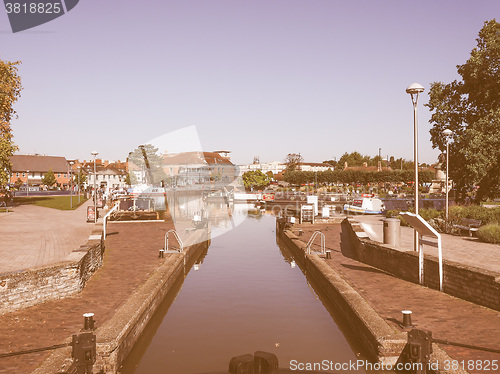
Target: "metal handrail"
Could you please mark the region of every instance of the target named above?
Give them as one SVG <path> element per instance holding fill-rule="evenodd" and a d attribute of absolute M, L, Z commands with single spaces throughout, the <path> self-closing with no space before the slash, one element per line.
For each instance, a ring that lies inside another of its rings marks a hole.
<path fill-rule="evenodd" d="M 119 205 L 120 205 L 118 201 L 111 210 L 104 216 L 103 221 L 103 238 L 106 239 L 106 231 L 107 219 L 109 215 L 113 212 L 118 209 Z"/>
<path fill-rule="evenodd" d="M 180 248 L 179 252 L 182 253 L 183 251 L 183 243 L 178 234 L 174 229 L 170 229 L 170 230 L 166 232 L 165 237 L 165 243 L 164 250 L 167 251 L 168 251 L 168 235 L 171 231 L 177 240 L 180 247 Z"/>
<path fill-rule="evenodd" d="M 311 246 L 315 238 L 318 234 L 320 234 L 321 240 L 321 254 L 326 254 L 325 239 L 325 235 L 320 231 L 315 231 L 309 240 L 306 246 L 307 253 L 310 254 L 311 252 Z"/>

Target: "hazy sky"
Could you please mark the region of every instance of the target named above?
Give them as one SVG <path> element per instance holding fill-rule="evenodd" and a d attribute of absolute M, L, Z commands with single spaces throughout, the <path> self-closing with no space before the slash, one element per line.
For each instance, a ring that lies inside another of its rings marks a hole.
<path fill-rule="evenodd" d="M 0 9 L 0 60 L 22 60 L 20 71 L 24 89 L 16 107 L 20 118 L 13 121 L 14 139 L 22 153 L 38 153 L 90 160 L 90 151 L 97 150 L 104 159 L 123 159 L 139 144 L 187 126 L 196 126 L 203 150 L 231 150 L 234 163 L 250 163 L 256 155 L 262 161 L 283 160 L 288 152 L 301 153 L 307 162 L 320 162 L 353 151 L 375 156 L 381 147 L 384 155 L 413 159 L 413 110 L 406 87 L 415 81 L 427 88 L 419 102 L 419 149 L 421 162 L 435 162 L 438 151 L 431 148 L 429 132 L 428 90 L 431 82 L 459 79 L 455 66 L 464 63 L 475 46 L 478 33 L 486 20 L 500 17 L 500 0 L 365 1 L 279 0 L 144 0 L 140 1 L 81 0 L 74 9 L 57 20 L 13 35 L 4 9 Z"/>

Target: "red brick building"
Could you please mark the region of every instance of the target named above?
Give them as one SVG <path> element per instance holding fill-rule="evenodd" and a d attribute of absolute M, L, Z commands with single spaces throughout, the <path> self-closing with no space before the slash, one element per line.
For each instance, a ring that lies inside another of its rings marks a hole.
<path fill-rule="evenodd" d="M 9 185 L 14 186 L 18 180 L 21 180 L 24 186 L 29 182 L 29 186 L 33 186 L 38 187 L 43 185 L 42 180 L 43 176 L 51 169 L 56 179 L 56 186 L 67 188 L 70 180 L 69 169 L 69 164 L 65 157 L 34 155 L 15 155 L 11 157 L 12 168 L 12 172 Z"/>

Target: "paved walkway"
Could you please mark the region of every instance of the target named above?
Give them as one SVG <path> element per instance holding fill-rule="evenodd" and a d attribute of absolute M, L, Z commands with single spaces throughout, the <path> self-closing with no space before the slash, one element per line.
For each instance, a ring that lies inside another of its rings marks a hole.
<path fill-rule="evenodd" d="M 443 258 L 452 261 L 459 263 L 493 271 L 500 273 L 500 245 L 480 242 L 476 237 L 460 236 L 441 234 L 442 242 Z M 383 216 L 377 215 L 370 216 L 368 215 L 361 216 L 354 216 L 354 219 L 359 222 L 364 230 L 373 241 L 383 242 Z M 401 239 L 400 248 L 403 250 L 413 250 L 414 246 L 414 231 L 412 228 L 401 226 Z M 430 246 L 424 246 L 424 254 L 433 254 L 437 257 L 438 253 L 437 248 Z"/>
<path fill-rule="evenodd" d="M 435 290 L 402 280 L 370 266 L 356 261 L 350 258 L 349 239 L 347 233 L 341 233 L 340 225 L 322 224 L 304 224 L 299 226 L 305 231 L 300 239 L 307 243 L 314 230 L 320 230 L 325 234 L 327 250 L 331 250 L 332 260 L 325 260 L 334 269 L 374 308 L 377 313 L 396 329 L 401 330 L 402 316 L 401 310 L 409 310 L 413 311 L 412 320 L 416 328 L 430 330 L 433 334 L 433 338 L 447 341 L 500 350 L 500 312 L 477 305 Z M 499 373 L 500 369 L 492 370 L 491 360 L 496 360 L 500 366 L 500 354 L 487 352 L 479 350 L 439 344 L 453 359 L 460 361 L 464 359 L 467 370 L 468 360 L 475 360 L 471 365 L 470 373 Z M 480 363 L 484 365 L 490 359 L 490 370 L 477 370 Z M 473 258 L 479 250 L 476 246 L 469 255 Z M 449 245 L 447 250 L 452 253 L 454 248 Z M 496 247 L 500 252 L 500 246 Z"/>
<path fill-rule="evenodd" d="M 91 201 L 89 200 L 77 209 L 67 211 L 30 205 L 22 205 L 14 207 L 10 213 L 0 213 L 0 273 L 10 272 L 59 262 L 68 256 L 73 250 L 86 243 L 93 228 L 93 224 L 86 222 L 86 210 Z"/>

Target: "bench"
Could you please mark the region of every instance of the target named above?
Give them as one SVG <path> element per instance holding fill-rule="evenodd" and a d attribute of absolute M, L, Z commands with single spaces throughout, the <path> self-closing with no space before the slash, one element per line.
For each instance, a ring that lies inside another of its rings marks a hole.
<path fill-rule="evenodd" d="M 0 211 L 4 210 L 7 214 L 12 208 L 12 206 L 0 205 Z"/>
<path fill-rule="evenodd" d="M 481 225 L 482 221 L 473 219 L 466 218 L 462 218 L 460 224 L 453 225 L 453 227 L 459 229 L 459 233 L 461 229 L 462 230 L 466 230 L 469 232 L 469 236 L 472 237 L 472 233 L 478 230 Z"/>

